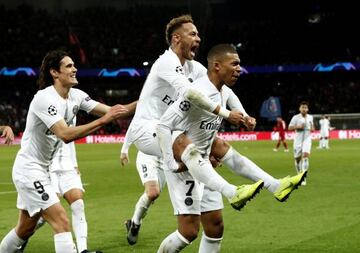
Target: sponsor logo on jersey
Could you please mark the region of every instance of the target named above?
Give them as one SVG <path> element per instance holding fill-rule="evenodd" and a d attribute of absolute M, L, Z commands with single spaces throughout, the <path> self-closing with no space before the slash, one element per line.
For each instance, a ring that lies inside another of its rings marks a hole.
<path fill-rule="evenodd" d="M 218 117 L 214 120 L 209 122 L 207 121 L 201 121 L 200 125 L 200 129 L 209 130 L 219 130 L 219 129 L 221 126 L 222 119 L 221 121 L 220 117 Z"/>
<path fill-rule="evenodd" d="M 57 114 L 57 110 L 55 106 L 51 105 L 48 107 L 48 112 L 51 116 L 55 116 Z"/>
<path fill-rule="evenodd" d="M 169 106 L 174 103 L 174 99 L 173 101 L 170 96 L 166 95 L 165 96 L 162 100 L 163 102 Z"/>

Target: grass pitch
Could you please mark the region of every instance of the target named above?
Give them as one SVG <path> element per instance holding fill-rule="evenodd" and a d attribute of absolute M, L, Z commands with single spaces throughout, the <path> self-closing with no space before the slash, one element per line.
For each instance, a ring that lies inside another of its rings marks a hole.
<path fill-rule="evenodd" d="M 331 150 L 316 150 L 317 142 L 313 143 L 307 186 L 301 187 L 291 195 L 288 201 L 284 203 L 277 202 L 269 191 L 265 189 L 240 212 L 234 210 L 225 202 L 224 214 L 225 230 L 222 246 L 222 252 L 282 252 L 360 252 L 360 168 L 359 164 L 360 140 L 331 140 Z M 138 243 L 133 246 L 127 245 L 124 221 L 132 216 L 134 205 L 143 191 L 135 166 L 136 149 L 130 149 L 131 164 L 124 168 L 120 166 L 119 159 L 120 145 L 99 144 L 77 145 L 78 161 L 86 191 L 85 203 L 89 232 L 88 243 L 90 249 L 99 249 L 106 253 L 131 252 L 155 252 L 163 239 L 176 229 L 176 222 L 166 188 L 160 197 L 151 208 L 143 222 Z M 18 216 L 16 205 L 16 194 L 11 178 L 11 170 L 14 158 L 19 146 L 0 146 L 0 240 L 16 223 Z M 295 173 L 292 153 L 273 152 L 274 142 L 260 141 L 258 142 L 232 142 L 234 147 L 276 178 Z M 50 228 L 47 224 L 33 236 L 27 248 L 26 253 L 54 252 L 53 236 Z M 223 166 L 217 171 L 234 184 L 248 183 L 249 181 L 233 174 Z M 199 237 L 193 244 L 186 248 L 183 252 L 198 252 Z"/>

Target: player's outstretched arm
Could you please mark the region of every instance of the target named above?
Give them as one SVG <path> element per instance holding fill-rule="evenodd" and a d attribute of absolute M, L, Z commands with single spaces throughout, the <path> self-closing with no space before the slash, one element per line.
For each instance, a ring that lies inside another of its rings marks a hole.
<path fill-rule="evenodd" d="M 111 107 L 105 104 L 99 103 L 99 104 L 95 106 L 95 108 L 89 113 L 91 114 L 100 117 L 104 116 L 110 109 Z M 135 113 L 136 107 L 138 101 L 135 101 L 129 104 L 123 105 L 127 110 L 127 112 L 124 112 L 122 116 L 119 118 L 127 118 L 131 116 Z"/>
<path fill-rule="evenodd" d="M 116 105 L 111 107 L 105 115 L 100 118 L 93 121 L 87 124 L 74 127 L 69 127 L 63 119 L 55 123 L 50 129 L 55 135 L 66 143 L 68 143 L 77 139 L 84 137 L 97 130 L 103 126 L 118 118 L 122 117 L 124 113 L 128 113 L 127 108 L 122 105 Z"/>

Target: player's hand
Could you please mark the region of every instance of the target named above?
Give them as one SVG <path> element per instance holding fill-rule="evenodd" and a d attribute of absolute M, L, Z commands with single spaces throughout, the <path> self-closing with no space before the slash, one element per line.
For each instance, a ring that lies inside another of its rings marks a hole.
<path fill-rule="evenodd" d="M 180 173 L 188 170 L 188 169 L 184 163 L 182 162 L 177 162 L 179 167 L 178 166 L 178 171 L 177 169 L 176 173 Z"/>
<path fill-rule="evenodd" d="M 242 113 L 238 111 L 232 110 L 231 112 L 230 110 L 230 114 L 229 116 L 226 120 L 230 123 L 234 125 L 239 126 L 243 124 L 244 124 L 245 120 Z"/>
<path fill-rule="evenodd" d="M 9 126 L 5 126 L 3 130 L 3 132 L 1 136 L 1 137 L 5 138 L 5 144 L 9 145 L 10 144 L 14 141 L 14 134 L 12 130 Z"/>
<path fill-rule="evenodd" d="M 128 155 L 128 153 L 121 153 L 120 156 L 120 161 L 122 166 L 126 166 L 130 161 Z"/>
<path fill-rule="evenodd" d="M 244 124 L 247 128 L 248 130 L 253 131 L 255 129 L 256 123 L 256 119 L 252 117 L 247 116 L 246 118 L 245 116 L 245 120 Z"/>
<path fill-rule="evenodd" d="M 113 106 L 106 112 L 106 114 L 101 118 L 103 119 L 105 124 L 109 123 L 114 120 L 123 116 L 124 116 L 124 114 L 128 113 L 128 111 L 127 107 L 123 105 L 118 104 Z"/>
<path fill-rule="evenodd" d="M 211 163 L 213 168 L 222 167 L 222 165 L 221 161 L 216 158 L 215 157 L 211 155 L 209 160 L 210 160 Z"/>

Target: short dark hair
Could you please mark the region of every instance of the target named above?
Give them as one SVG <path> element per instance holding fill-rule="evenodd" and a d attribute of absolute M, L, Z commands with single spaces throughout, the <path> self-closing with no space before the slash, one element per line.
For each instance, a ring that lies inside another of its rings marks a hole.
<path fill-rule="evenodd" d="M 305 105 L 309 107 L 309 102 L 307 101 L 301 101 L 300 103 L 300 107 L 301 105 Z"/>
<path fill-rule="evenodd" d="M 170 46 L 172 37 L 174 31 L 180 27 L 181 27 L 182 24 L 189 23 L 194 23 L 191 15 L 187 14 L 186 15 L 182 15 L 178 17 L 171 19 L 169 22 L 166 26 L 165 35 L 167 44 Z"/>
<path fill-rule="evenodd" d="M 54 51 L 49 51 L 45 56 L 42 61 L 42 64 L 40 68 L 39 79 L 38 77 L 37 83 L 39 87 L 39 89 L 43 89 L 49 86 L 54 84 L 54 80 L 50 72 L 51 69 L 60 70 L 60 63 L 63 58 L 70 55 L 68 53 L 62 50 L 52 50 Z"/>
<path fill-rule="evenodd" d="M 224 55 L 228 53 L 233 54 L 237 54 L 236 48 L 233 45 L 229 44 L 219 44 L 214 46 L 213 46 L 208 53 L 207 58 L 208 63 L 215 59 L 216 58 L 222 57 Z"/>

